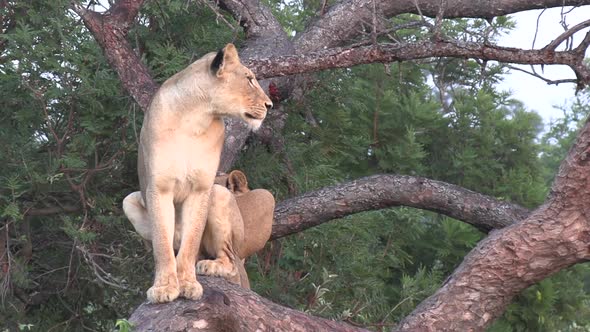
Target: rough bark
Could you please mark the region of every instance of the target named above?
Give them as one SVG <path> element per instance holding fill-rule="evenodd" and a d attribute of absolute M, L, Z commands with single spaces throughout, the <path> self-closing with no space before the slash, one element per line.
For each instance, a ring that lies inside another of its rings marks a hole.
<path fill-rule="evenodd" d="M 465 189 L 456 185 L 419 177 L 386 174 L 371 176 L 322 189 L 280 202 L 275 209 L 275 217 L 271 239 L 275 239 L 295 233 L 331 220 L 364 211 L 374 210 L 397 206 L 408 206 L 437 212 L 468 223 L 485 232 L 505 227 L 524 219 L 530 212 L 525 208 Z"/>
<path fill-rule="evenodd" d="M 287 332 L 332 331 L 367 331 L 344 323 L 311 316 L 296 310 L 283 307 L 263 298 L 251 291 L 229 283 L 219 278 L 200 276 L 199 280 L 204 287 L 204 295 L 199 301 L 177 300 L 171 303 L 154 305 L 145 303 L 138 307 L 129 319 L 134 325 L 133 331 L 139 332 L 150 331 L 166 332 L 227 331 L 282 331 Z"/>
<path fill-rule="evenodd" d="M 590 241 L 590 183 L 590 124 L 588 121 L 580 133 L 576 142 L 561 165 L 552 189 L 548 202 L 536 210 L 524 221 L 491 234 L 473 249 L 444 285 L 433 295 L 419 305 L 399 326 L 399 331 L 442 331 L 446 330 L 481 331 L 490 325 L 494 319 L 500 316 L 516 294 L 533 284 L 564 268 L 590 259 L 590 251 L 588 245 Z"/>
<path fill-rule="evenodd" d="M 570 66 L 577 76 L 579 81 L 586 84 L 590 83 L 590 70 L 583 61 L 585 47 L 571 51 L 555 51 L 551 49 L 528 50 L 471 43 L 462 43 L 450 41 L 426 41 L 408 44 L 381 44 L 377 46 L 365 46 L 350 48 L 333 48 L 311 53 L 270 58 L 260 58 L 245 62 L 261 77 L 271 77 L 298 74 L 336 68 L 345 68 L 361 64 L 374 63 L 387 63 L 436 57 L 474 58 L 488 61 L 492 60 L 506 63 L 525 64 L 561 64 Z"/>

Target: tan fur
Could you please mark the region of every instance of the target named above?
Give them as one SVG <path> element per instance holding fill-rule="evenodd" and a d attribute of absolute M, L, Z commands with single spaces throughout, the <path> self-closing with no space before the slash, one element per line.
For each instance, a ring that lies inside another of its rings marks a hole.
<path fill-rule="evenodd" d="M 224 127 L 221 116 L 241 117 L 253 130 L 259 127 L 272 103 L 258 84 L 251 71 L 241 64 L 236 49 L 232 44 L 228 44 L 221 52 L 206 55 L 166 81 L 156 93 L 144 118 L 138 151 L 138 171 L 142 200 L 146 208 L 151 230 L 151 238 L 155 263 L 155 282 L 146 294 L 151 303 L 169 302 L 180 296 L 191 299 L 199 299 L 203 289 L 196 279 L 195 264 L 205 226 L 210 197 L 224 139 Z M 173 249 L 176 244 L 179 249 L 175 258 Z"/>
<path fill-rule="evenodd" d="M 249 190 L 246 177 L 241 171 L 234 171 L 227 175 L 223 175 L 216 177 L 211 197 L 211 202 L 199 256 L 216 258 L 213 260 L 200 260 L 197 266 L 198 273 L 203 274 L 223 276 L 230 281 L 242 285 L 245 289 L 250 287 L 244 265 L 246 258 L 263 248 L 271 233 L 275 202 L 274 198 L 269 191 L 263 189 Z M 151 226 L 139 191 L 127 196 L 123 202 L 123 209 L 138 233 L 146 240 L 151 241 Z M 175 250 L 179 247 L 179 234 L 175 233 L 174 243 Z"/>

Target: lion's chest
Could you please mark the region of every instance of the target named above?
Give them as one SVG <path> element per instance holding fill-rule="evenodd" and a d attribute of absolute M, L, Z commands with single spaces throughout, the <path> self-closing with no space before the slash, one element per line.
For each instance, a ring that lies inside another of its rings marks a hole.
<path fill-rule="evenodd" d="M 175 201 L 180 202 L 192 193 L 210 190 L 218 167 L 224 136 L 224 130 L 222 120 L 216 120 L 204 132 L 196 134 L 178 129 L 171 131 L 150 148 L 149 173 L 154 185 L 160 191 L 173 191 Z"/>

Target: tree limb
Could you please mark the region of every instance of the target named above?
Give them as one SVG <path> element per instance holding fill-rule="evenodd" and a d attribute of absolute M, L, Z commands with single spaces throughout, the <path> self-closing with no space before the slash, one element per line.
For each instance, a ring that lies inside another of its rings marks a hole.
<path fill-rule="evenodd" d="M 62 206 L 54 206 L 39 208 L 31 208 L 25 211 L 24 215 L 31 216 L 47 216 L 56 214 L 77 212 L 81 210 L 81 207 L 77 205 L 64 205 Z"/>
<path fill-rule="evenodd" d="M 492 233 L 472 250 L 443 286 L 437 292 L 422 303 L 400 324 L 399 331 L 483 330 L 502 314 L 515 295 L 531 285 L 562 269 L 590 259 L 588 245 L 590 239 L 590 176 L 590 123 L 587 121 L 577 138 L 576 142 L 561 165 L 555 180 L 547 203 L 536 210 L 524 221 Z"/>
<path fill-rule="evenodd" d="M 178 300 L 169 303 L 156 305 L 145 303 L 138 307 L 129 319 L 134 326 L 133 331 L 139 332 L 148 331 L 176 332 L 185 331 L 209 331 L 213 332 L 224 331 L 282 331 L 286 332 L 317 331 L 367 331 L 341 322 L 311 316 L 299 311 L 283 307 L 263 298 L 251 291 L 229 283 L 223 279 L 219 278 L 200 276 L 199 280 L 204 287 L 204 295 L 199 301 Z"/>
<path fill-rule="evenodd" d="M 334 219 L 361 212 L 399 206 L 408 206 L 437 212 L 468 223 L 485 232 L 505 227 L 523 219 L 529 214 L 528 210 L 515 204 L 500 201 L 492 197 L 480 194 L 452 184 L 419 177 L 401 175 L 384 174 L 367 177 L 334 186 L 328 187 L 280 202 L 275 209 L 275 219 L 272 232 L 271 240 L 292 234 Z"/>
<path fill-rule="evenodd" d="M 346 68 L 357 65 L 380 62 L 385 63 L 437 57 L 470 58 L 507 63 L 526 64 L 560 64 L 569 66 L 576 74 L 579 84 L 587 85 L 590 81 L 590 70 L 583 62 L 583 58 L 578 51 L 526 50 L 513 48 L 454 41 L 424 41 L 413 43 L 387 44 L 364 46 L 349 48 L 333 48 L 301 55 L 292 55 L 270 58 L 260 58 L 246 61 L 247 65 L 261 77 L 272 77 L 297 74 L 335 68 Z"/>
<path fill-rule="evenodd" d="M 561 43 L 567 39 L 572 37 L 575 33 L 581 30 L 590 26 L 590 20 L 586 20 L 567 30 L 559 36 L 544 47 L 544 49 L 546 49 L 555 50 Z"/>

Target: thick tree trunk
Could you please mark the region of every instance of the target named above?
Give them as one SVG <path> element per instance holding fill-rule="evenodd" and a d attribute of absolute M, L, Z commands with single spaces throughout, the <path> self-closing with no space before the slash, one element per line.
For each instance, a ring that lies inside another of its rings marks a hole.
<path fill-rule="evenodd" d="M 138 332 L 156 331 L 161 332 L 186 332 L 207 331 L 216 332 L 225 331 L 229 332 L 264 331 L 299 332 L 322 331 L 367 331 L 341 322 L 329 320 L 307 315 L 299 311 L 283 307 L 265 299 L 253 292 L 227 282 L 223 279 L 219 278 L 200 276 L 199 280 L 204 287 L 203 297 L 197 301 L 179 300 L 164 304 L 151 304 L 145 303 L 138 307 L 129 319 L 134 325 L 133 331 Z"/>

